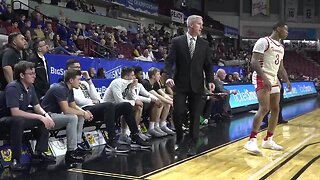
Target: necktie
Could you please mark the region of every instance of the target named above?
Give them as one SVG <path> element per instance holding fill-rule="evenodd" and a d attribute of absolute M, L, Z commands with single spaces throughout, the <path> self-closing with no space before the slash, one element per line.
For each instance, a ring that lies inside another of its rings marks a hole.
<path fill-rule="evenodd" d="M 189 50 L 191 58 L 193 57 L 193 55 L 195 48 L 195 39 L 194 38 L 190 38 L 189 46 Z"/>

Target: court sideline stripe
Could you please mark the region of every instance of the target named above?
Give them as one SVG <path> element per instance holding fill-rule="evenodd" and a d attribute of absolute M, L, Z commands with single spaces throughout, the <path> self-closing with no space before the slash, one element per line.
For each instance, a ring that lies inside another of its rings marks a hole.
<path fill-rule="evenodd" d="M 286 156 L 292 153 L 293 153 L 290 157 L 289 157 L 275 167 L 266 174 L 259 179 L 265 179 L 272 175 L 275 172 L 292 159 L 302 151 L 309 146 L 316 145 L 314 144 L 319 144 L 320 142 L 311 143 L 304 146 L 298 150 L 299 147 L 306 142 L 312 138 L 317 136 L 319 135 L 313 135 L 306 139 L 302 142 L 297 145 L 289 151 L 284 154 L 273 161 L 263 168 L 261 169 L 250 177 L 249 179 L 257 179 L 257 177 L 265 171 L 273 166 L 280 161 Z M 294 154 L 293 152 L 296 150 L 298 151 L 295 152 Z"/>
<path fill-rule="evenodd" d="M 313 163 L 319 159 L 320 159 L 320 155 L 316 156 L 318 157 L 315 157 L 311 160 L 301 169 L 290 179 L 298 179 L 302 173 L 304 173 Z"/>
<path fill-rule="evenodd" d="M 141 176 L 133 176 L 121 174 L 111 173 L 100 171 L 94 171 L 74 168 L 72 169 L 67 170 L 71 172 L 85 173 L 89 174 L 105 176 L 114 177 L 118 177 L 130 179 L 144 179 L 157 173 L 159 173 L 165 170 L 183 163 L 196 158 L 210 152 L 214 151 L 218 149 L 237 142 L 249 137 L 250 136 L 245 136 L 234 140 L 220 145 L 213 148 L 209 149 L 194 156 L 192 156 L 174 163 L 166 166 L 162 168 L 155 170 Z M 314 112 L 315 111 L 311 111 L 304 114 L 299 115 L 288 119 L 289 120 L 296 120 L 296 118 L 307 114 L 310 113 Z M 264 128 L 260 130 L 259 133 L 266 131 L 267 128 Z M 281 124 L 277 126 L 280 126 L 284 124 Z"/>
<path fill-rule="evenodd" d="M 70 169 L 67 171 L 72 172 L 80 173 L 87 174 L 88 174 L 100 176 L 112 177 L 128 179 L 137 179 L 140 177 L 136 176 L 125 175 L 121 174 L 111 173 L 99 171 L 88 170 L 82 169 L 72 168 L 74 169 Z"/>
<path fill-rule="evenodd" d="M 161 168 L 150 172 L 139 177 L 140 178 L 145 178 L 153 175 L 157 173 L 159 173 L 172 167 L 179 165 L 188 161 L 196 158 L 205 154 L 216 150 L 223 147 L 237 142 L 249 137 L 249 135 L 242 137 L 226 143 L 220 145 L 211 149 L 209 149 L 205 151 L 194 156 L 192 156 L 188 158 L 184 159 L 174 163 Z M 306 115 L 306 114 L 314 112 L 314 110 L 309 112 L 302 114 L 299 115 L 288 119 L 288 121 L 297 120 L 296 118 L 302 116 Z M 267 130 L 267 126 L 259 131 L 259 133 L 261 133 Z M 277 127 L 285 125 L 283 124 L 278 124 Z M 286 125 L 291 125 L 289 124 L 285 124 Z"/>

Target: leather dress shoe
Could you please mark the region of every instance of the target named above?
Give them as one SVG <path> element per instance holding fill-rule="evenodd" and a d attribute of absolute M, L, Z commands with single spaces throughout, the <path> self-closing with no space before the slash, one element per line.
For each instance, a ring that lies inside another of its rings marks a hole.
<path fill-rule="evenodd" d="M 289 122 L 285 120 L 284 120 L 280 120 L 279 119 L 278 124 L 285 124 Z"/>
<path fill-rule="evenodd" d="M 33 153 L 32 158 L 32 160 L 38 160 L 44 162 L 48 162 L 53 163 L 57 162 L 55 160 L 55 157 L 51 155 L 47 155 L 47 154 L 43 152 L 39 152 L 35 151 L 37 152 Z"/>
<path fill-rule="evenodd" d="M 80 142 L 77 146 L 77 147 L 76 151 L 79 153 L 90 154 L 92 153 L 92 148 L 87 146 L 83 141 L 81 144 Z"/>
<path fill-rule="evenodd" d="M 14 159 L 13 160 L 11 166 L 10 164 L 10 169 L 13 171 L 22 171 L 27 169 L 27 167 L 23 164 L 19 163 L 18 160 Z"/>
<path fill-rule="evenodd" d="M 67 151 L 65 155 L 65 161 L 70 162 L 83 162 L 84 160 L 84 159 L 83 155 L 79 154 L 79 152 L 75 150 L 73 151 Z"/>
<path fill-rule="evenodd" d="M 188 156 L 193 156 L 197 154 L 197 149 L 195 145 L 191 145 L 188 151 L 188 155 L 187 153 Z"/>

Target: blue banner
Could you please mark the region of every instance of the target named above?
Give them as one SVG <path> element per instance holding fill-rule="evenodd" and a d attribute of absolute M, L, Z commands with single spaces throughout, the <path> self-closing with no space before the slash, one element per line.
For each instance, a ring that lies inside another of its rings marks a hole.
<path fill-rule="evenodd" d="M 316 29 L 302 28 L 289 28 L 288 32 L 288 36 L 287 39 L 290 40 L 316 40 L 317 38 L 317 34 Z"/>
<path fill-rule="evenodd" d="M 63 76 L 66 66 L 66 61 L 73 58 L 79 60 L 81 65 L 82 70 L 87 70 L 91 67 L 95 68 L 96 70 L 101 67 L 105 69 L 106 79 L 92 79 L 99 93 L 103 95 L 105 91 L 113 79 L 121 77 L 121 69 L 126 66 L 130 67 L 135 66 L 141 66 L 144 74 L 144 78 L 148 78 L 147 71 L 152 67 L 163 68 L 164 64 L 155 62 L 147 62 L 132 60 L 108 60 L 99 58 L 87 57 L 72 56 L 58 55 L 53 55 L 49 54 L 45 56 L 48 61 L 48 68 L 50 79 L 50 83 L 56 83 Z M 256 104 L 258 103 L 257 98 L 255 91 L 254 85 L 250 84 L 236 84 L 232 85 L 225 85 L 225 88 L 229 90 L 238 90 L 238 95 L 230 95 L 230 102 L 231 108 L 236 108 Z M 289 98 L 311 94 L 317 93 L 313 81 L 305 81 L 303 82 L 292 82 L 293 87 L 292 92 L 284 92 L 284 98 Z M 241 73 L 241 67 L 222 67 L 227 73 L 237 72 Z M 214 72 L 217 69 L 221 67 L 214 67 Z M 285 83 L 283 85 L 286 89 Z"/>
<path fill-rule="evenodd" d="M 144 13 L 154 15 L 158 15 L 158 5 L 149 1 L 143 0 L 127 0 L 126 5 L 127 8 Z"/>
<path fill-rule="evenodd" d="M 288 98 L 300 96 L 311 94 L 313 94 L 317 93 L 316 89 L 315 88 L 314 82 L 310 81 L 306 81 L 302 82 L 292 82 L 292 90 L 291 92 L 287 92 L 286 85 L 284 82 L 283 84 L 284 89 L 285 87 L 284 96 L 285 99 Z"/>
<path fill-rule="evenodd" d="M 245 107 L 246 106 L 253 105 L 258 103 L 258 100 L 256 94 L 254 85 L 250 84 L 239 84 L 235 85 L 225 85 L 225 88 L 229 90 L 238 90 L 238 93 L 235 95 L 230 95 L 230 102 L 231 108 Z M 317 94 L 314 83 L 311 81 L 305 81 L 301 82 L 292 82 L 292 90 L 291 92 L 287 92 L 286 85 L 287 84 L 283 83 L 283 87 L 285 88 L 284 94 L 284 98 L 287 99 L 295 97 L 313 94 Z"/>
<path fill-rule="evenodd" d="M 225 88 L 229 90 L 238 90 L 238 93 L 235 95 L 230 95 L 230 102 L 231 108 L 243 107 L 246 106 L 251 105 L 259 103 L 258 102 L 256 94 L 254 85 L 250 84 L 240 84 L 236 85 L 225 85 Z"/>
<path fill-rule="evenodd" d="M 98 91 L 102 94 L 104 94 L 104 92 L 109 85 L 113 79 L 120 77 L 122 67 L 129 66 L 127 67 L 137 66 L 141 66 L 144 72 L 144 78 L 148 78 L 147 71 L 152 67 L 156 67 L 160 69 L 163 68 L 163 63 L 151 62 L 147 62 L 132 60 L 108 60 L 100 58 L 86 57 L 72 56 L 58 55 L 46 54 L 46 58 L 48 62 L 48 68 L 50 79 L 50 84 L 55 83 L 62 77 L 66 68 L 66 61 L 69 59 L 76 59 L 80 61 L 81 66 L 82 70 L 88 70 L 92 67 L 96 69 L 103 67 L 105 70 L 106 79 L 94 79 L 93 81 Z"/>
<path fill-rule="evenodd" d="M 224 25 L 224 35 L 227 36 L 233 36 L 237 37 L 239 34 L 239 33 L 238 29 L 228 26 Z"/>

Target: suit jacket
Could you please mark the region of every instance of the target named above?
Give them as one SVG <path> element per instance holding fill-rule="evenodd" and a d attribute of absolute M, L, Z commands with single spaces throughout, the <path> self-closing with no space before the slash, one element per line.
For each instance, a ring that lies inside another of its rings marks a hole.
<path fill-rule="evenodd" d="M 44 61 L 39 57 L 37 53 L 35 53 L 30 57 L 29 61 L 35 63 L 35 67 L 36 77 L 34 84 L 35 89 L 38 99 L 45 95 L 45 94 L 48 90 L 50 88 L 49 77 L 48 73 L 45 68 L 45 64 L 49 69 L 48 64 L 46 60 L 44 65 Z"/>
<path fill-rule="evenodd" d="M 172 78 L 172 69 L 175 64 L 174 76 L 175 86 L 174 92 L 183 92 L 204 93 L 204 71 L 207 82 L 213 83 L 213 70 L 211 60 L 211 53 L 208 42 L 203 39 L 199 37 L 197 39 L 194 53 L 192 58 L 191 58 L 187 41 L 187 35 L 183 35 L 173 39 L 169 51 L 169 53 L 165 61 L 164 74 L 165 72 L 165 79 Z"/>
<path fill-rule="evenodd" d="M 224 82 L 219 80 L 220 79 L 216 78 L 214 80 L 215 89 L 214 92 L 217 93 L 226 93 L 230 94 L 230 91 L 224 88 Z"/>

